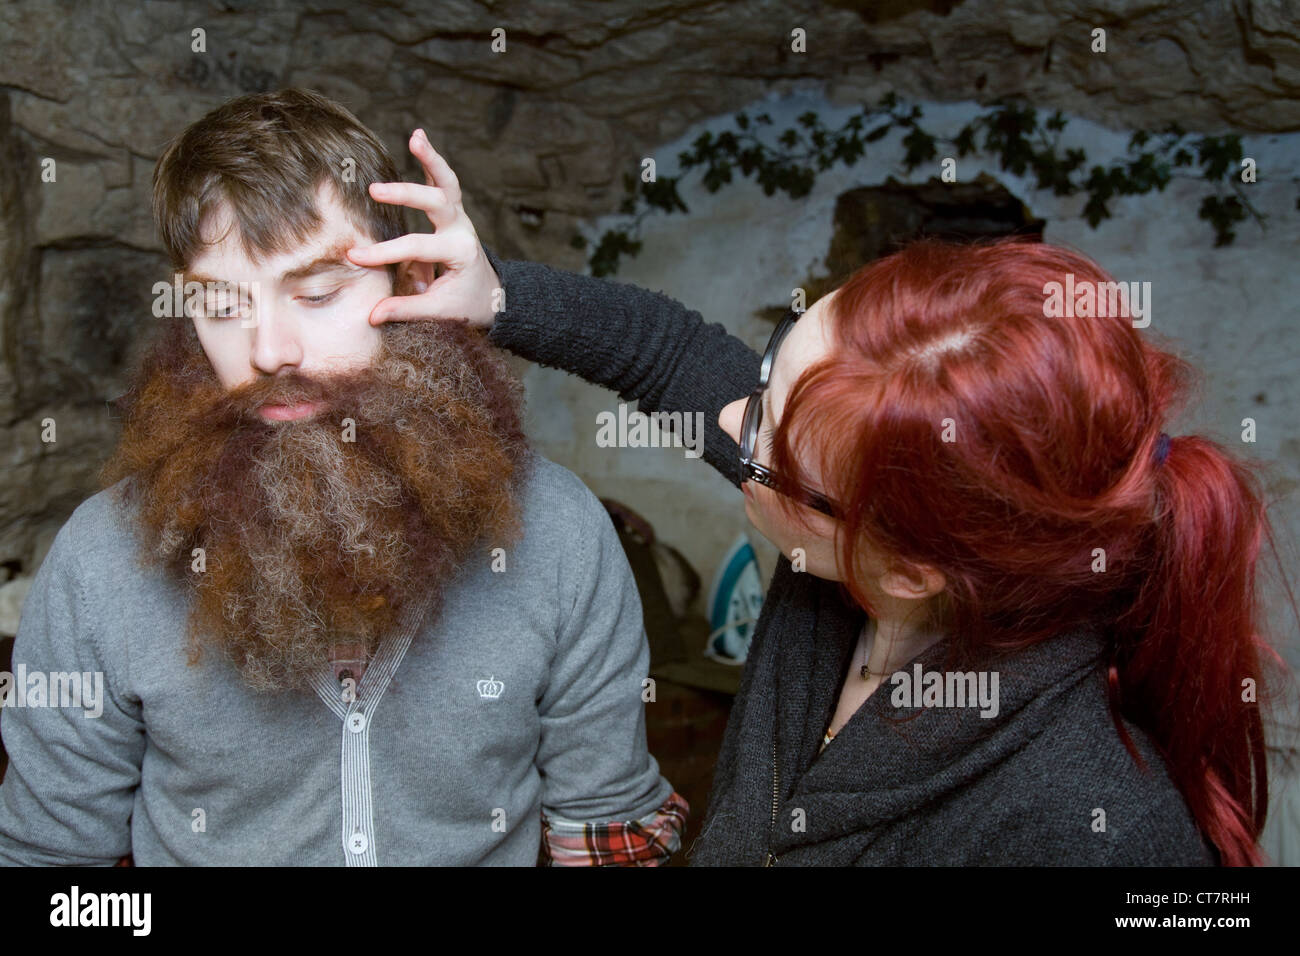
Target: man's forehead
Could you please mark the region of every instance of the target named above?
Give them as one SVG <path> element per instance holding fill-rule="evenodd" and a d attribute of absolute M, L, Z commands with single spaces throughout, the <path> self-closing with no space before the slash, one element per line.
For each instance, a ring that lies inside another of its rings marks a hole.
<path fill-rule="evenodd" d="M 270 279 L 284 278 L 285 274 L 304 270 L 315 261 L 323 258 L 336 260 L 354 268 L 346 257 L 346 250 L 359 245 L 370 245 L 372 241 L 362 239 L 339 201 L 331 183 L 327 179 L 318 186 L 315 197 L 316 208 L 322 219 L 322 226 L 297 248 L 265 258 L 260 265 L 254 265 L 243 249 L 238 222 L 228 201 L 220 201 L 205 218 L 200 230 L 208 244 L 205 251 L 192 262 L 187 272 L 225 281 L 251 277 L 259 274 Z"/>

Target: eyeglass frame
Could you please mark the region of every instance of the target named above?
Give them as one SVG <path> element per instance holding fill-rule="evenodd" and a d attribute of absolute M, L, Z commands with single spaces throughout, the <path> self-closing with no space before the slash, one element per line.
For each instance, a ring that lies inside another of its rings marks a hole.
<path fill-rule="evenodd" d="M 762 393 L 769 388 L 771 371 L 777 349 L 803 313 L 790 309 L 778 323 L 770 338 L 761 363 L 759 384 L 747 399 L 741 426 L 739 447 L 740 451 L 741 482 L 752 480 L 832 518 L 838 518 L 839 514 L 829 499 L 800 483 L 779 478 L 772 470 L 754 461 L 762 414 Z"/>

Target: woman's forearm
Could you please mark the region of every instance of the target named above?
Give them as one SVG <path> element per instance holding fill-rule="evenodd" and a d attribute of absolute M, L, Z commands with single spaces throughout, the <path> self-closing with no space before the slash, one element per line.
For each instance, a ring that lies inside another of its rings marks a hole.
<path fill-rule="evenodd" d="M 505 290 L 504 307 L 497 315 L 488 337 L 494 344 L 543 365 L 557 367 L 616 391 L 624 400 L 637 401 L 639 412 L 698 413 L 703 417 L 703 457 L 734 484 L 739 484 L 738 447 L 716 424 L 721 407 L 752 392 L 757 384 L 761 357 L 718 323 L 705 323 L 700 314 L 665 295 L 631 285 L 577 274 L 526 261 L 502 260 L 483 247 Z"/>

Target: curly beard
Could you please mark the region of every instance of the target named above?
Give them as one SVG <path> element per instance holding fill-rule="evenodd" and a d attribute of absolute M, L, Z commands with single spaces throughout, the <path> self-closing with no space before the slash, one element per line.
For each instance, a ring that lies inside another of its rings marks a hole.
<path fill-rule="evenodd" d="M 308 686 L 311 672 L 329 663 L 331 646 L 363 644 L 369 655 L 412 603 L 428 600 L 426 615 L 436 614 L 444 587 L 467 560 L 490 560 L 490 549 L 514 542 L 521 531 L 517 496 L 529 456 L 521 425 L 522 386 L 480 331 L 445 322 L 391 323 L 382 327 L 382 350 L 369 367 L 314 380 L 295 373 L 264 377 L 228 392 L 220 385 L 189 321 L 173 321 L 143 360 L 130 389 L 117 403 L 126 416 L 121 441 L 101 476 L 105 487 L 127 478 L 118 491 L 137 514 L 146 564 L 161 565 L 193 594 L 188 630 L 189 662 L 197 664 L 205 644 L 223 649 L 250 685 L 262 691 Z M 322 402 L 310 419 L 267 422 L 256 412 L 260 405 Z"/>

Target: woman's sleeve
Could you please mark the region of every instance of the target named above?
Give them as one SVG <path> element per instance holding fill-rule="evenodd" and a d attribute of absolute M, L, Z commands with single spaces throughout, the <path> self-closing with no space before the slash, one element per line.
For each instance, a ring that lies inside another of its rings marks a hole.
<path fill-rule="evenodd" d="M 504 287 L 504 302 L 488 335 L 491 343 L 545 366 L 557 367 L 616 391 L 623 400 L 635 400 L 641 413 L 701 413 L 704 432 L 703 457 L 733 484 L 740 486 L 738 446 L 716 423 L 722 407 L 747 395 L 757 386 L 761 357 L 718 323 L 705 323 L 700 314 L 665 295 L 631 285 L 576 274 L 532 262 L 500 259 L 484 248 Z"/>

